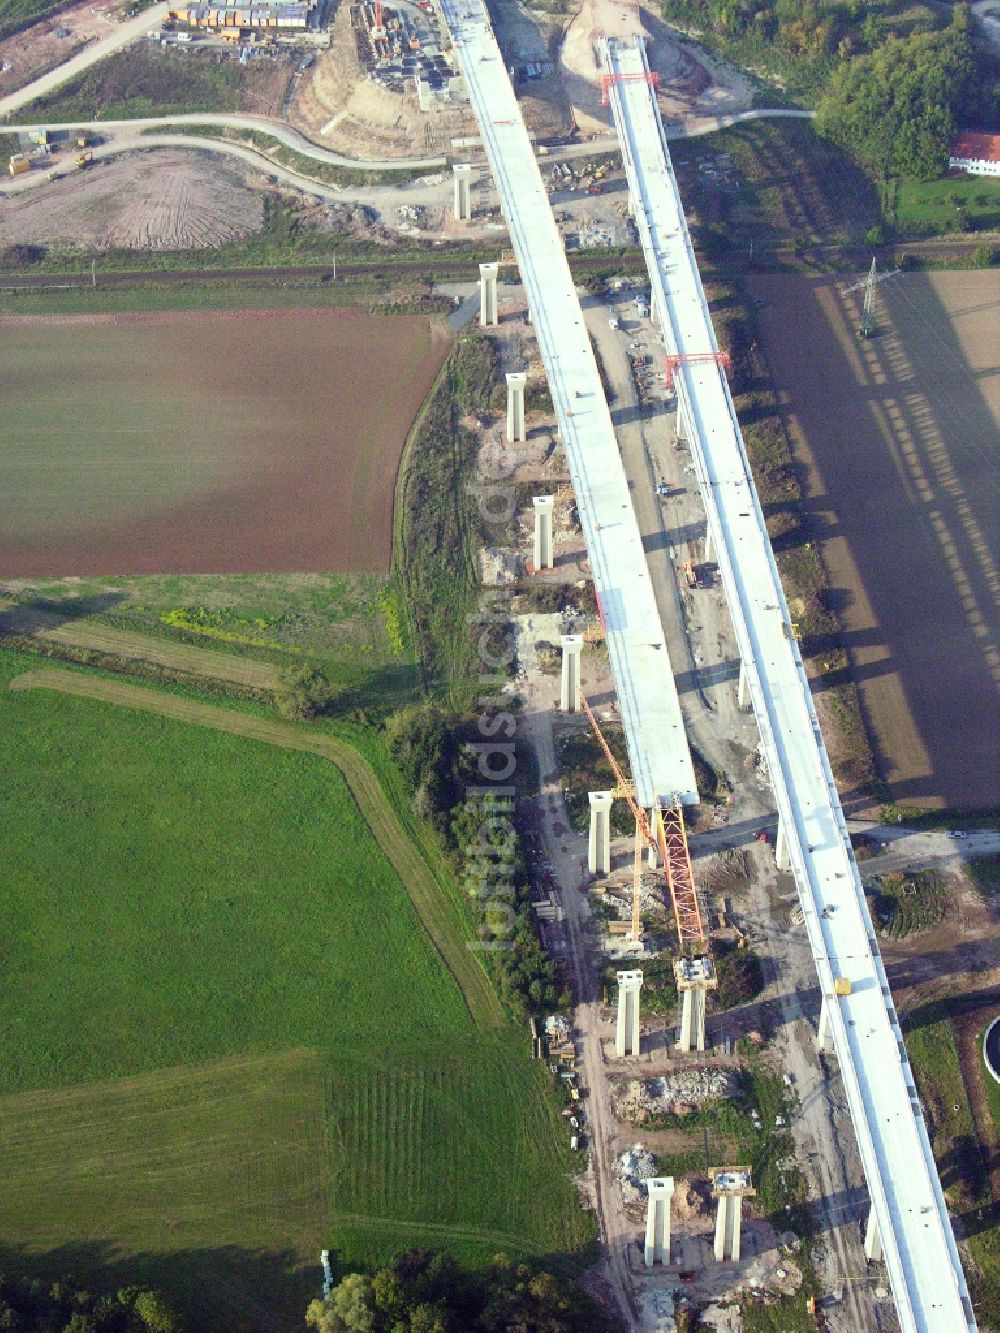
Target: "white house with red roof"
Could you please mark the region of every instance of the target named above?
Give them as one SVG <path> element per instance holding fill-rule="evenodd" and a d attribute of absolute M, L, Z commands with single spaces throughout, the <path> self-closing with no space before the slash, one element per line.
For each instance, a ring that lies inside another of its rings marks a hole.
<path fill-rule="evenodd" d="M 1000 176 L 1000 135 L 973 131 L 963 131 L 957 137 L 950 150 L 949 166 L 954 169 L 962 170 L 970 174 Z"/>

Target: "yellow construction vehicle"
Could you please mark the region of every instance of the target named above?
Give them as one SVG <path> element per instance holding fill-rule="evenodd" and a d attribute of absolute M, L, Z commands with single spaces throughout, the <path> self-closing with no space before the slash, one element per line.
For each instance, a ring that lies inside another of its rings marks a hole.
<path fill-rule="evenodd" d="M 76 166 L 80 169 L 84 169 L 92 163 L 93 159 L 93 154 L 90 150 L 79 153 L 76 159 Z"/>

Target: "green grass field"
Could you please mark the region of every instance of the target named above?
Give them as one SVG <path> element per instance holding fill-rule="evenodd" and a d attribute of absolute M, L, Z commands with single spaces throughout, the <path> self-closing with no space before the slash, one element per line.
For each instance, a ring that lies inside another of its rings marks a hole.
<path fill-rule="evenodd" d="M 521 1032 L 476 1033 L 458 990 L 333 765 L 322 759 L 114 706 L 35 690 L 10 693 L 6 683 L 38 659 L 0 653 L 0 766 L 6 799 L 6 927 L 2 939 L 0 1097 L 0 1263 L 53 1278 L 70 1270 L 96 1285 L 141 1281 L 160 1286 L 198 1330 L 288 1330 L 319 1285 L 318 1249 L 330 1245 L 341 1262 L 375 1262 L 412 1243 L 447 1247 L 464 1259 L 481 1262 L 497 1250 L 569 1258 L 592 1234 L 570 1186 L 567 1138 Z"/>
<path fill-rule="evenodd" d="M 1000 229 L 1000 181 L 981 177 L 956 177 L 931 181 L 901 180 L 892 184 L 890 196 L 890 207 L 895 225 L 900 234 L 907 236 L 936 235 L 967 230 L 978 231 L 995 231 Z"/>

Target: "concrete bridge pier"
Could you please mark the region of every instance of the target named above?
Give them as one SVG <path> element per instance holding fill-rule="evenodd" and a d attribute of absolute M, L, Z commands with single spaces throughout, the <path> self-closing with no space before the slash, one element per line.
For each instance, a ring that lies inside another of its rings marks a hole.
<path fill-rule="evenodd" d="M 524 442 L 526 438 L 525 415 L 525 389 L 527 377 L 524 372 L 506 373 L 507 393 L 507 417 L 506 436 L 508 443 Z"/>
<path fill-rule="evenodd" d="M 655 1263 L 670 1264 L 671 1214 L 671 1202 L 674 1191 L 674 1177 L 652 1178 L 647 1181 L 648 1204 L 644 1252 L 645 1267 L 652 1267 Z"/>
<path fill-rule="evenodd" d="M 473 168 L 471 164 L 453 164 L 454 193 L 454 216 L 456 221 L 470 221 L 472 217 L 471 191 L 473 180 Z"/>
<path fill-rule="evenodd" d="M 579 711 L 581 656 L 583 644 L 582 635 L 562 635 L 560 640 L 562 652 L 561 673 L 560 708 L 563 713 L 574 713 Z"/>
<path fill-rule="evenodd" d="M 737 700 L 738 708 L 742 710 L 748 710 L 752 707 L 749 690 L 749 683 L 748 674 L 744 663 L 741 658 L 737 694 Z"/>
<path fill-rule="evenodd" d="M 554 568 L 553 543 L 553 520 L 554 496 L 538 496 L 533 498 L 534 518 L 534 546 L 533 551 L 535 572 Z"/>
<path fill-rule="evenodd" d="M 832 1027 L 830 1019 L 830 1001 L 824 996 L 821 1005 L 817 1035 L 817 1044 L 819 1052 L 826 1055 L 834 1054 L 834 1047 L 832 1033 Z"/>
<path fill-rule="evenodd" d="M 479 264 L 480 278 L 480 326 L 485 327 L 494 327 L 498 325 L 498 276 L 499 266 L 495 263 Z"/>
<path fill-rule="evenodd" d="M 776 866 L 778 870 L 787 871 L 791 870 L 791 863 L 784 822 L 779 815 L 775 853 Z"/>
<path fill-rule="evenodd" d="M 870 1211 L 865 1231 L 864 1250 L 866 1259 L 871 1262 L 881 1262 L 883 1258 L 883 1249 L 879 1230 L 873 1207 Z"/>
<path fill-rule="evenodd" d="M 610 847 L 610 818 L 614 795 L 611 791 L 589 792 L 590 820 L 588 851 L 588 867 L 590 874 L 609 874 L 611 866 Z"/>
<path fill-rule="evenodd" d="M 621 1058 L 627 1055 L 638 1055 L 640 1050 L 640 1012 L 639 995 L 643 981 L 643 972 L 637 969 L 630 971 L 621 971 L 617 973 L 618 987 L 618 1009 L 616 1031 L 616 1057 Z"/>

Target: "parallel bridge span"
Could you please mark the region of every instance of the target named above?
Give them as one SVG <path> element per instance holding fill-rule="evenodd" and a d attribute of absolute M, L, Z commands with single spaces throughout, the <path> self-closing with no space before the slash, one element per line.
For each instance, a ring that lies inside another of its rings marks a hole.
<path fill-rule="evenodd" d="M 788 848 L 882 1244 L 901 1328 L 926 1333 L 955 1333 L 976 1328 L 974 1316 L 913 1079 L 835 785 L 728 386 L 717 364 L 701 355 L 718 350 L 665 139 L 641 36 L 630 45 L 603 38 L 600 45 L 603 70 L 651 282 L 653 303 L 669 354 L 693 357 L 675 370 L 678 409 L 688 429 L 694 462 Z M 850 995 L 835 997 L 834 978 L 850 981 Z"/>
<path fill-rule="evenodd" d="M 696 782 L 668 652 L 607 401 L 564 250 L 521 114 L 482 0 L 444 0 L 443 11 L 467 85 L 501 201 L 524 286 L 570 470 L 605 631 L 638 804 L 685 805 L 697 803 Z"/>

